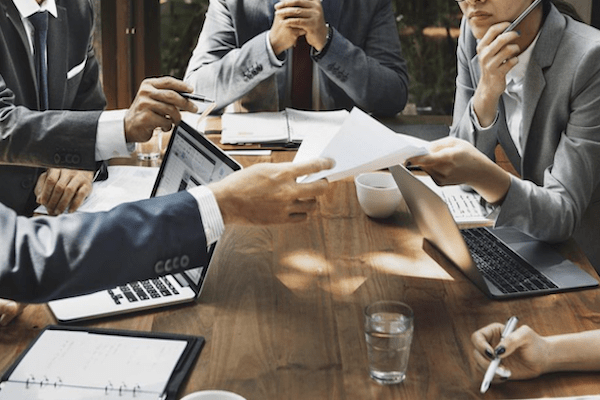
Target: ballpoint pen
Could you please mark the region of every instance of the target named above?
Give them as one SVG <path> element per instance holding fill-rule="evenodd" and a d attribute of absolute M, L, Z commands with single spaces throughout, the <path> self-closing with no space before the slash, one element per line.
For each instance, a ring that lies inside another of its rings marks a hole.
<path fill-rule="evenodd" d="M 532 4 L 515 19 L 503 32 L 504 33 L 511 31 L 516 28 L 516 27 L 534 8 L 542 1 L 540 0 L 535 0 Z"/>
<path fill-rule="evenodd" d="M 485 393 L 489 388 L 493 378 L 499 365 L 501 361 L 500 357 L 496 356 L 491 362 L 487 369 L 482 382 L 480 390 L 481 393 Z M 508 320 L 501 335 L 501 340 L 511 334 L 514 330 L 518 322 L 518 318 L 515 316 L 511 316 Z"/>
<path fill-rule="evenodd" d="M 195 94 L 184 92 L 178 92 L 181 96 L 187 99 L 192 100 L 204 102 L 213 102 L 215 101 L 202 95 Z"/>

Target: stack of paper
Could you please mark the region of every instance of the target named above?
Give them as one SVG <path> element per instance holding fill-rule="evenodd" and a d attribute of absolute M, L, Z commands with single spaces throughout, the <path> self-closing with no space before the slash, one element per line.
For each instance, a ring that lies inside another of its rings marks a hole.
<path fill-rule="evenodd" d="M 281 144 L 292 143 L 300 144 L 307 136 L 319 136 L 337 132 L 348 115 L 347 110 L 331 111 L 302 111 L 289 108 L 279 112 L 243 113 L 225 113 L 222 117 L 222 125 L 221 144 L 234 144 L 277 143 Z"/>
<path fill-rule="evenodd" d="M 300 162 L 319 157 L 331 158 L 336 162 L 335 168 L 300 178 L 300 182 L 312 182 L 324 178 L 331 182 L 361 173 L 382 169 L 402 163 L 407 159 L 415 156 L 427 154 L 427 149 L 429 142 L 407 135 L 394 132 L 359 109 L 354 108 L 341 127 L 338 132 L 311 136 L 305 138 L 293 162 Z"/>

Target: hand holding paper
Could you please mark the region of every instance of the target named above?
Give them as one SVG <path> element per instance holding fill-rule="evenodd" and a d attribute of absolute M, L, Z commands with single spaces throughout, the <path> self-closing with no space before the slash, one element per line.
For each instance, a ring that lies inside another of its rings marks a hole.
<path fill-rule="evenodd" d="M 339 131 L 333 135 L 313 135 L 305 138 L 293 162 L 305 161 L 312 158 L 321 157 L 333 159 L 336 163 L 334 168 L 301 178 L 300 182 L 312 182 L 324 178 L 331 182 L 363 172 L 367 172 L 385 168 L 402 163 L 407 159 L 414 156 L 428 154 L 427 147 L 429 142 L 410 136 L 394 132 L 359 109 L 355 107 L 346 119 Z"/>

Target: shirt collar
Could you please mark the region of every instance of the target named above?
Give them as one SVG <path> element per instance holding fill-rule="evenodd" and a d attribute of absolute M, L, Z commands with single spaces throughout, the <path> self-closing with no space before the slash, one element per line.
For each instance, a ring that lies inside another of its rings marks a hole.
<path fill-rule="evenodd" d="M 56 0 L 44 0 L 40 6 L 36 0 L 12 0 L 18 10 L 22 18 L 25 19 L 29 17 L 35 13 L 39 11 L 43 11 L 48 10 L 49 14 L 56 18 L 58 17 L 57 13 Z"/>
<path fill-rule="evenodd" d="M 519 83 L 524 79 L 526 72 L 528 66 L 530 62 L 534 47 L 538 40 L 540 35 L 539 31 L 533 42 L 529 45 L 527 49 L 521 53 L 518 57 L 518 63 L 507 73 L 506 78 L 506 83 L 508 84 L 512 81 L 515 83 Z"/>

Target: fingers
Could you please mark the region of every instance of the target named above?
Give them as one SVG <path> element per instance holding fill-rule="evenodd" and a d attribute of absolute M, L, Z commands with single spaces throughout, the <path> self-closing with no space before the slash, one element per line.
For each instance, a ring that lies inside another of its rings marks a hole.
<path fill-rule="evenodd" d="M 26 303 L 18 303 L 12 300 L 0 299 L 0 326 L 5 326 L 9 324 L 12 320 L 21 314 L 26 306 Z"/>
<path fill-rule="evenodd" d="M 331 159 L 323 158 L 316 159 L 310 160 L 300 163 L 294 164 L 290 164 L 292 169 L 292 173 L 295 178 L 302 176 L 312 174 L 324 170 L 333 168 L 335 165 L 335 161 Z"/>
<path fill-rule="evenodd" d="M 44 205 L 50 215 L 56 215 L 61 214 L 68 209 L 72 212 L 76 210 L 90 194 L 92 190 L 93 173 L 90 171 L 82 171 L 62 169 L 49 169 L 39 177 L 35 190 L 38 203 Z"/>
<path fill-rule="evenodd" d="M 504 325 L 499 323 L 493 323 L 474 332 L 471 337 L 471 340 L 476 350 L 480 354 L 485 354 L 488 359 L 493 359 L 495 350 L 490 343 L 496 342 L 500 339 L 502 331 Z"/>
<path fill-rule="evenodd" d="M 511 355 L 514 351 L 528 342 L 530 337 L 533 332 L 529 326 L 523 325 L 518 328 L 512 333 L 506 337 L 502 339 L 498 345 L 495 350 L 496 354 L 501 358 L 505 358 Z"/>
<path fill-rule="evenodd" d="M 197 113 L 198 108 L 193 102 L 181 96 L 179 92 L 191 93 L 194 88 L 183 82 L 171 77 L 147 78 L 142 82 L 134 100 L 125 117 L 125 130 L 127 142 L 143 142 L 149 140 L 155 128 L 160 128 L 164 131 L 170 130 L 174 124 L 178 124 L 181 120 L 180 110 Z"/>

